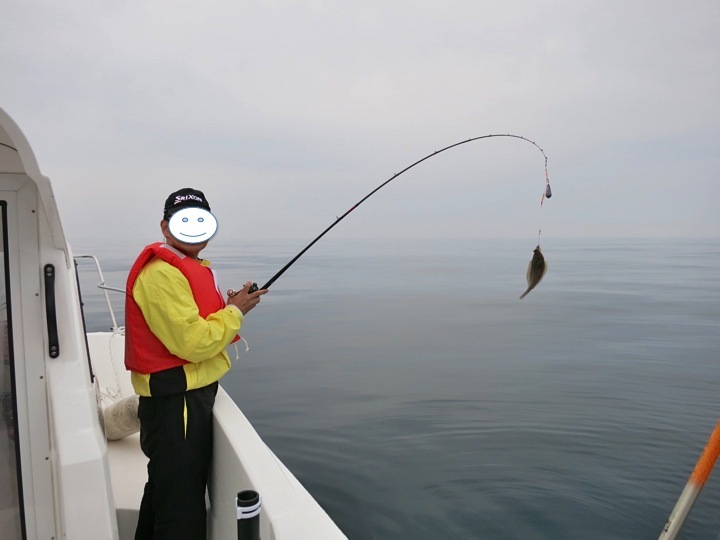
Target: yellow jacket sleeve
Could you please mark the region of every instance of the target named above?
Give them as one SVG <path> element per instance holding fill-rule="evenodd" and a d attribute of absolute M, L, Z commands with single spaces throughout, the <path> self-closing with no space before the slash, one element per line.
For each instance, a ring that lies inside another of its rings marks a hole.
<path fill-rule="evenodd" d="M 151 331 L 172 354 L 193 363 L 208 360 L 219 355 L 226 355 L 225 350 L 241 327 L 243 316 L 239 310 L 232 306 L 227 306 L 203 319 L 200 315 L 187 280 L 179 270 L 168 263 L 156 258 L 144 268 L 138 277 L 133 290 L 133 297 L 137 303 Z M 206 260 L 200 264 L 209 265 Z"/>

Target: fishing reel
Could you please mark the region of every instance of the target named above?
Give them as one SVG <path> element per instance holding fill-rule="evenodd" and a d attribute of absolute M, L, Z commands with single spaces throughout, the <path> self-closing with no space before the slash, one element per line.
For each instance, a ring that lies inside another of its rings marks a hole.
<path fill-rule="evenodd" d="M 257 283 L 253 283 L 250 288 L 249 287 L 248 294 L 249 294 L 253 293 L 259 290 Z M 237 291 L 231 288 L 227 290 L 227 294 L 229 297 L 233 297 L 239 293 L 241 291 Z"/>

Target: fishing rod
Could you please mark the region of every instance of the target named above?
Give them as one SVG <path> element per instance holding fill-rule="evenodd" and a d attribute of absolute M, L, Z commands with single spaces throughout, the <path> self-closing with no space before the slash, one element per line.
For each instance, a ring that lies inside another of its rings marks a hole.
<path fill-rule="evenodd" d="M 382 188 L 404 173 L 423 162 L 449 149 L 478 140 L 499 137 L 506 137 L 518 139 L 529 143 L 535 146 L 543 155 L 545 164 L 545 187 L 541 199 L 541 207 L 545 198 L 550 198 L 552 195 L 549 182 L 547 164 L 548 159 L 542 148 L 533 141 L 523 136 L 511 134 L 489 134 L 464 140 L 450 145 L 425 156 L 400 171 L 378 186 L 355 204 L 315 238 L 263 285 L 261 289 L 267 289 L 281 276 L 304 254 L 316 243 L 351 213 L 363 203 Z M 259 289 L 256 283 L 253 283 L 248 292 L 251 293 Z M 233 296 L 239 292 L 229 289 L 228 295 Z"/>

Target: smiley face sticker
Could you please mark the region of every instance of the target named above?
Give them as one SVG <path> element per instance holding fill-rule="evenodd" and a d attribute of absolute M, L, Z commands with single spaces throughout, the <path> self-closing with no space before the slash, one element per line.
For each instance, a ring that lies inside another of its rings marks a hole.
<path fill-rule="evenodd" d="M 193 207 L 189 207 L 180 210 L 173 214 L 168 223 L 169 230 L 173 237 L 179 241 L 191 244 L 196 244 L 209 241 L 215 234 L 218 226 L 217 221 L 213 214 L 203 208 Z"/>

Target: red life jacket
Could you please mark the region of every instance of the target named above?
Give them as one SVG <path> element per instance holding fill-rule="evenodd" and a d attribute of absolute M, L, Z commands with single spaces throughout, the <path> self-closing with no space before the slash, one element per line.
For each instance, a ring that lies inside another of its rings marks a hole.
<path fill-rule="evenodd" d="M 201 317 L 205 318 L 226 306 L 225 301 L 217 285 L 213 271 L 168 245 L 157 242 L 146 247 L 135 262 L 130 271 L 126 285 L 125 338 L 125 364 L 127 369 L 142 374 L 153 373 L 190 363 L 172 354 L 152 332 L 146 322 L 141 311 L 132 294 L 135 283 L 142 269 L 154 258 L 158 257 L 179 269 L 188 281 Z M 238 340 L 240 336 L 236 336 L 233 342 Z"/>

